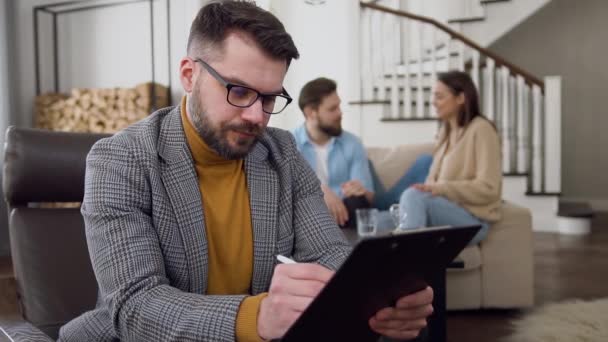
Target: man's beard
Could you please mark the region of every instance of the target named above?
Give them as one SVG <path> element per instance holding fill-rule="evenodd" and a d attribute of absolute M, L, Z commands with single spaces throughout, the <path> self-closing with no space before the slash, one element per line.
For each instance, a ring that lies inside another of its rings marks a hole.
<path fill-rule="evenodd" d="M 195 84 L 194 88 L 189 100 L 188 110 L 194 127 L 205 143 L 219 155 L 224 158 L 230 160 L 235 160 L 244 158 L 253 148 L 264 131 L 264 128 L 250 123 L 244 122 L 240 124 L 234 123 L 221 123 L 216 128 L 209 118 L 208 113 L 200 102 L 198 84 Z M 227 135 L 230 130 L 234 130 L 255 135 L 254 139 L 248 138 L 237 138 L 237 147 L 230 146 Z"/>
<path fill-rule="evenodd" d="M 342 128 L 340 123 L 337 124 L 337 126 L 334 126 L 320 122 L 319 123 L 318 128 L 324 133 L 328 135 L 328 136 L 335 137 L 340 136 L 342 133 Z"/>

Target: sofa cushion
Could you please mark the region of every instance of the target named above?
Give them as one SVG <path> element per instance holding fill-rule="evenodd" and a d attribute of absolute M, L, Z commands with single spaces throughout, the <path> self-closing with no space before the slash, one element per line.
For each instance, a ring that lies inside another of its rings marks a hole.
<path fill-rule="evenodd" d="M 433 151 L 434 143 L 425 143 L 423 144 L 406 144 L 393 147 L 367 147 L 367 154 L 382 184 L 385 189 L 390 189 L 410 167 L 421 154 L 431 154 Z"/>
<path fill-rule="evenodd" d="M 481 253 L 480 248 L 476 245 L 474 246 L 469 246 L 464 249 L 457 257 L 457 259 L 464 261 L 464 270 L 476 269 L 480 268 L 482 264 Z M 451 271 L 458 271 L 463 269 L 448 269 Z"/>

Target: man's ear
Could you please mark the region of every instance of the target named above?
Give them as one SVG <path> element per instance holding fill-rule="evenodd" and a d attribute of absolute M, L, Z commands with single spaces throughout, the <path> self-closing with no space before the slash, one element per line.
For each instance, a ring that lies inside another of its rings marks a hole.
<path fill-rule="evenodd" d="M 188 57 L 181 58 L 179 71 L 180 79 L 183 88 L 186 93 L 191 93 L 193 88 L 196 81 L 194 73 L 195 61 Z"/>
<path fill-rule="evenodd" d="M 313 106 L 308 105 L 304 107 L 303 112 L 306 120 L 311 120 L 317 117 L 317 110 L 312 107 Z"/>

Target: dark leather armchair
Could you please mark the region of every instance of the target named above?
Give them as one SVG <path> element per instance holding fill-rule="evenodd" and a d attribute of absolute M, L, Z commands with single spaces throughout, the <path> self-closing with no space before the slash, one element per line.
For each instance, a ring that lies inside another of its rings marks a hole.
<path fill-rule="evenodd" d="M 94 142 L 108 135 L 58 132 L 10 127 L 6 133 L 3 188 L 9 211 L 9 232 L 12 258 L 17 286 L 17 293 L 23 321 L 0 322 L 2 329 L 15 340 L 43 341 L 57 338 L 59 328 L 68 321 L 95 306 L 97 295 L 97 285 L 92 269 L 86 243 L 83 220 L 78 205 L 72 208 L 58 207 L 57 202 L 80 202 L 83 197 L 86 156 Z"/>

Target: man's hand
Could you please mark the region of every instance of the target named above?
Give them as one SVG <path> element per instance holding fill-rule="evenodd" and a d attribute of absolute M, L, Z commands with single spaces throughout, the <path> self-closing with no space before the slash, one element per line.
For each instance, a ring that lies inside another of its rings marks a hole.
<path fill-rule="evenodd" d="M 329 187 L 323 185 L 322 188 L 324 195 L 324 200 L 331 214 L 339 225 L 342 226 L 348 221 L 349 217 L 348 212 L 341 198 L 336 195 Z"/>
<path fill-rule="evenodd" d="M 365 196 L 369 203 L 372 203 L 373 199 L 374 193 L 367 190 L 359 180 L 351 180 L 346 182 L 341 185 L 341 190 L 345 198 L 348 197 Z"/>
<path fill-rule="evenodd" d="M 341 189 L 344 196 L 345 197 L 361 196 L 365 195 L 366 191 L 366 189 L 359 180 L 351 180 L 342 184 L 341 185 Z"/>
<path fill-rule="evenodd" d="M 384 336 L 395 339 L 412 339 L 418 336 L 420 332 L 427 324 L 426 319 L 432 314 L 433 310 L 431 303 L 433 299 L 433 293 L 432 288 L 428 287 L 423 290 L 399 299 L 394 307 L 385 308 L 380 310 L 369 320 L 369 324 L 372 330 Z"/>
<path fill-rule="evenodd" d="M 268 294 L 261 302 L 258 316 L 257 327 L 258 335 L 263 339 L 267 340 L 281 338 L 322 289 L 333 275 L 335 272 L 317 264 L 306 264 L 278 264 L 275 269 Z"/>

